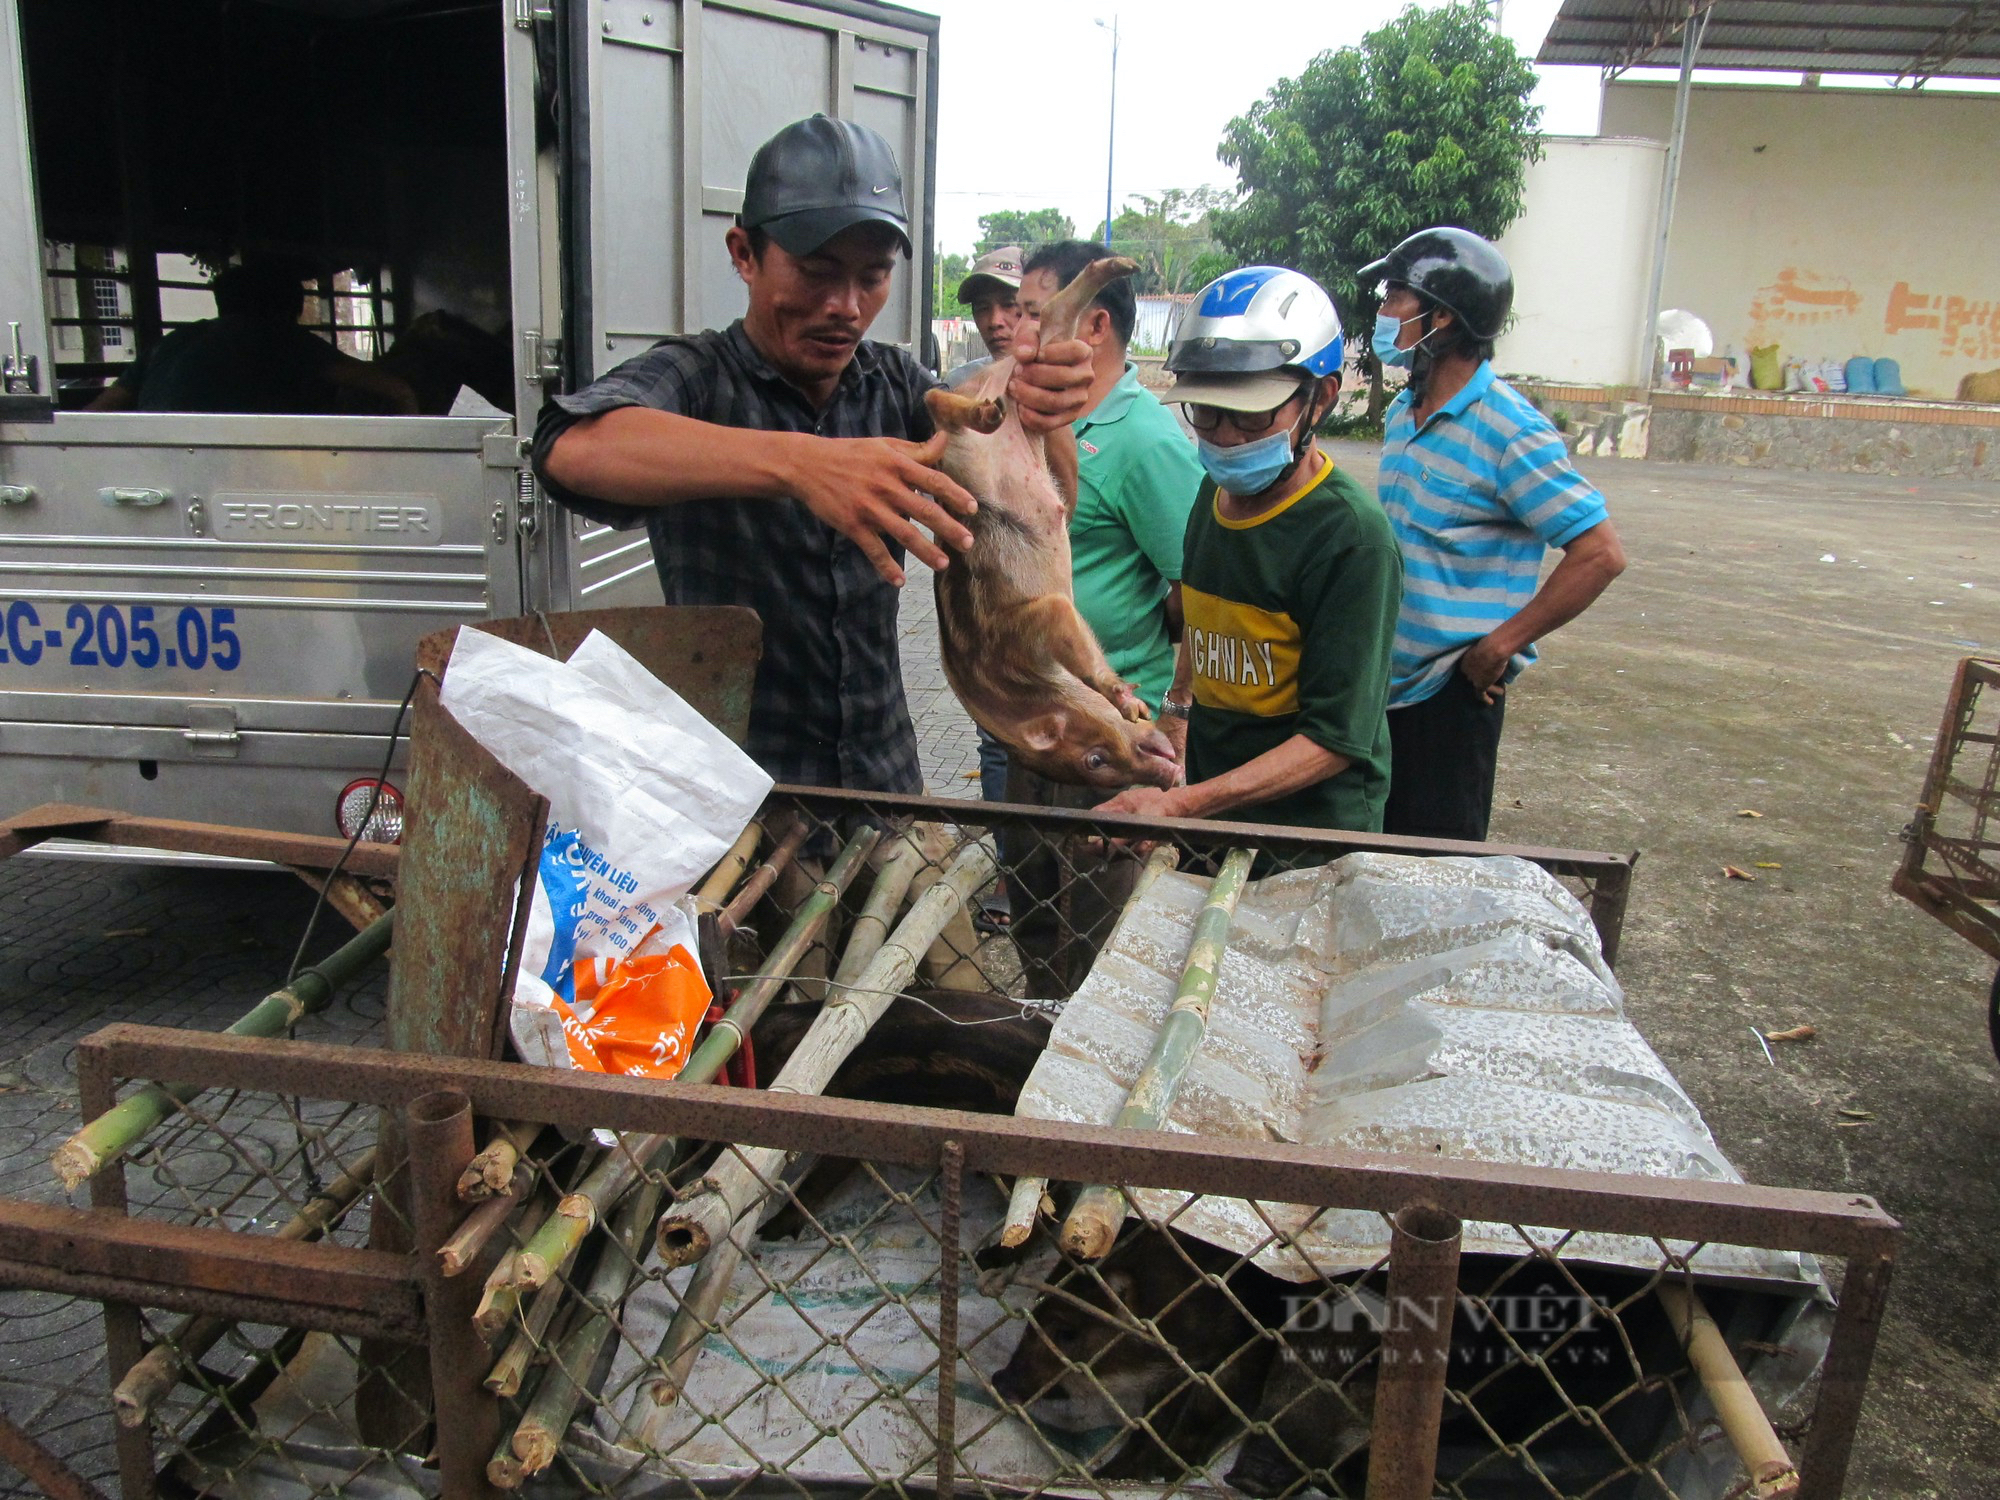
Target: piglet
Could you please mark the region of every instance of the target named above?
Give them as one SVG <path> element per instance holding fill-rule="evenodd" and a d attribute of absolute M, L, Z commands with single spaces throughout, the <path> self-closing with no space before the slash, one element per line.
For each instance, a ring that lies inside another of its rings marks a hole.
<path fill-rule="evenodd" d="M 1028 433 L 1003 398 L 1015 361 L 1004 356 L 954 391 L 932 390 L 927 400 L 937 426 L 950 434 L 940 467 L 980 502 L 969 523 L 974 546 L 935 577 L 943 663 L 948 682 L 970 715 L 1028 768 L 1056 782 L 1116 790 L 1136 783 L 1171 787 L 1178 771 L 1173 749 L 1132 687 L 1115 673 L 1073 601 L 1068 523 L 1075 504 L 1077 464 L 1073 433 L 1065 428 L 1047 438 Z M 1083 312 L 1103 287 L 1137 268 L 1127 257 L 1105 257 L 1088 266 L 1044 308 L 1039 335 L 1043 345 L 1073 337 Z"/>

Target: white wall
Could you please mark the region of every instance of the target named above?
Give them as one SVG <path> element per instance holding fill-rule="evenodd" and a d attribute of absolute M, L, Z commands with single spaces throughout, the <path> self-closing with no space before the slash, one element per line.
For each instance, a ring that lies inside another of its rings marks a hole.
<path fill-rule="evenodd" d="M 1528 168 L 1523 212 L 1498 243 L 1514 273 L 1516 294 L 1513 326 L 1497 344 L 1495 366 L 1506 373 L 1584 384 L 1628 384 L 1639 378 L 1647 290 L 1665 148 L 1655 141 L 1606 136 L 1547 138 L 1544 159 Z"/>
<path fill-rule="evenodd" d="M 1859 354 L 1896 357 L 1911 391 L 1950 397 L 1962 375 L 2000 364 L 2000 97 L 1908 91 L 1697 85 L 1692 93 L 1684 158 L 1663 290 L 1664 306 L 1689 308 L 1710 323 L 1720 349 L 1776 342 L 1785 356 L 1844 359 Z M 1666 140 L 1672 121 L 1672 84 L 1619 82 L 1605 88 L 1603 131 Z"/>

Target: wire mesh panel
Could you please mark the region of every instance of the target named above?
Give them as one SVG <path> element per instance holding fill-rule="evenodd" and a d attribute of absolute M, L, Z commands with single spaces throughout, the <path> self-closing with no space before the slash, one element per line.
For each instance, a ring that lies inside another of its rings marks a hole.
<path fill-rule="evenodd" d="M 2000 958 L 2000 696 L 1991 691 L 2000 685 L 2000 662 L 1971 658 L 1960 663 L 1915 818 L 1905 835 L 1909 847 L 1895 882 L 1896 889 L 1996 958 Z"/>
<path fill-rule="evenodd" d="M 1895 1226 L 1852 1198 L 1305 1149 L 1281 1139 L 1223 1140 L 1014 1117 L 1025 1080 L 1162 846 L 1196 874 L 1251 839 L 1261 876 L 1366 850 L 1459 853 L 1403 843 L 781 790 L 740 893 L 706 909 L 703 958 L 726 1014 L 743 1039 L 713 1077 L 756 1088 L 681 1087 L 484 1061 L 114 1026 L 80 1049 L 87 1115 L 162 1079 L 194 1088 L 91 1182 L 99 1244 L 135 1255 L 84 1288 L 106 1300 L 108 1402 L 119 1414 L 124 1491 L 234 1495 L 569 1494 L 1424 1494 L 1503 1494 L 1723 1496 L 1750 1477 L 1739 1431 L 1725 1439 L 1714 1404 L 1729 1382 L 1688 1353 L 1699 1320 L 1745 1374 L 1779 1462 L 1833 1495 L 1865 1372 Z M 1630 862 L 1563 851 L 1526 852 L 1591 902 L 1612 938 Z M 786 944 L 862 828 L 881 834 L 832 918 Z M 1118 1207 L 1107 1252 L 1080 1245 L 1066 1221 L 1089 1183 Z M 1859 1257 L 1859 1292 L 1836 1313 L 1805 1250 Z M 425 1129 L 423 1105 L 461 1090 L 478 1122 L 455 1147 Z M 969 914 L 991 879 L 1013 886 L 1013 923 L 981 932 Z M 1719 1277 L 1704 1262 L 1714 1242 L 1778 1248 Z M 843 1008 L 880 1014 L 828 1052 L 822 1019 Z M 68 1219 L 0 1246 L 52 1260 Z"/>

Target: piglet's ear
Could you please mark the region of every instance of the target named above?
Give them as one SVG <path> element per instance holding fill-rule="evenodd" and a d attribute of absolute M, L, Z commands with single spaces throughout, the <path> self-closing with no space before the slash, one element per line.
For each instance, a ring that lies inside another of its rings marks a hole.
<path fill-rule="evenodd" d="M 1051 712 L 1023 721 L 1013 740 L 1026 750 L 1036 752 L 1050 752 L 1061 744 L 1067 725 L 1066 716 L 1060 712 Z"/>
<path fill-rule="evenodd" d="M 1128 1310 L 1132 1309 L 1137 1286 L 1136 1279 L 1129 1271 L 1115 1269 L 1104 1273 L 1104 1279 L 1106 1287 L 1113 1297 Z"/>
<path fill-rule="evenodd" d="M 996 431 L 1004 419 L 1004 407 L 998 399 L 978 401 L 938 387 L 926 393 L 926 404 L 937 427 L 945 431 L 969 430 L 985 434 Z"/>

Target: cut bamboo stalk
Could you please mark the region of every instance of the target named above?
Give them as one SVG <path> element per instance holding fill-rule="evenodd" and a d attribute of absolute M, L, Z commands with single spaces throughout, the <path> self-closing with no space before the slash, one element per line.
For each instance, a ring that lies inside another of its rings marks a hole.
<path fill-rule="evenodd" d="M 1161 1128 L 1205 1036 L 1221 962 L 1226 951 L 1234 913 L 1254 859 L 1250 849 L 1230 850 L 1194 923 L 1193 936 L 1175 998 L 1154 1039 L 1153 1046 L 1113 1124 L 1117 1128 L 1155 1130 Z M 1115 1187 L 1095 1185 L 1083 1188 L 1063 1224 L 1058 1241 L 1067 1252 L 1088 1260 L 1099 1259 L 1110 1250 L 1127 1211 L 1123 1193 Z"/>
<path fill-rule="evenodd" d="M 232 1320 L 204 1315 L 187 1318 L 131 1368 L 112 1393 L 118 1423 L 128 1428 L 144 1427 L 157 1403 L 173 1390 L 185 1370 L 192 1367 L 234 1326 Z M 372 1148 L 275 1231 L 275 1239 L 303 1241 L 316 1240 L 332 1227 L 373 1184 L 376 1153 Z"/>
<path fill-rule="evenodd" d="M 1750 1479 L 1752 1500 L 1789 1500 L 1799 1492 L 1800 1475 L 1696 1290 L 1678 1281 L 1664 1281 L 1655 1289 L 1717 1414 L 1721 1427 Z"/>
<path fill-rule="evenodd" d="M 611 1245 L 606 1246 L 585 1290 L 585 1312 L 559 1342 L 535 1393 L 513 1435 L 510 1446 L 525 1476 L 541 1472 L 551 1463 L 584 1395 L 585 1385 L 614 1330 L 613 1313 L 626 1294 L 646 1252 L 655 1217 L 665 1192 L 664 1176 L 650 1177 L 622 1203 L 610 1226 Z"/>
<path fill-rule="evenodd" d="M 655 1364 L 661 1372 L 646 1384 L 653 1405 L 642 1418 L 638 1434 L 642 1450 L 661 1446 L 672 1406 L 687 1387 L 688 1376 L 710 1331 L 714 1328 L 723 1301 L 746 1252 L 747 1242 L 754 1235 L 758 1216 L 753 1212 L 737 1222 L 723 1243 L 709 1254 L 695 1271 L 656 1354 Z"/>
<path fill-rule="evenodd" d="M 868 897 L 850 930 L 847 943 L 832 982 L 833 991 L 840 992 L 853 983 L 865 969 L 890 933 L 913 879 L 926 863 L 925 855 L 914 841 L 910 830 L 897 835 L 895 844 L 880 864 Z"/>
<path fill-rule="evenodd" d="M 501 1122 L 485 1148 L 475 1155 L 456 1184 L 456 1194 L 460 1201 L 470 1203 L 484 1200 L 506 1192 L 513 1180 L 520 1157 L 543 1127 L 538 1122 Z"/>
<path fill-rule="evenodd" d="M 528 1367 L 542 1347 L 542 1342 L 566 1290 L 560 1281 L 552 1281 L 536 1291 L 522 1316 L 522 1327 L 515 1332 L 506 1349 L 485 1378 L 484 1385 L 498 1396 L 511 1398 L 517 1395 Z"/>
<path fill-rule="evenodd" d="M 393 909 L 316 965 L 302 970 L 287 986 L 267 996 L 225 1031 L 238 1036 L 273 1037 L 286 1033 L 304 1017 L 322 1011 L 341 987 L 387 950 L 391 941 L 394 917 Z M 130 1149 L 169 1113 L 201 1092 L 197 1086 L 149 1084 L 76 1132 L 54 1154 L 51 1162 L 67 1190 L 73 1190 L 119 1154 Z"/>
<path fill-rule="evenodd" d="M 695 897 L 696 913 L 708 913 L 720 911 L 731 891 L 747 870 L 764 833 L 762 822 L 752 821 L 700 886 Z"/>
<path fill-rule="evenodd" d="M 718 915 L 718 925 L 725 938 L 739 928 L 778 876 L 793 860 L 810 832 L 805 819 L 796 819 L 771 853 Z"/>
<path fill-rule="evenodd" d="M 770 1003 L 817 940 L 842 897 L 865 864 L 881 836 L 881 830 L 869 826 L 851 837 L 824 877 L 800 905 L 785 933 L 769 953 L 757 976 L 710 1029 L 680 1075 L 680 1081 L 704 1083 L 711 1081 L 738 1050 Z"/>
<path fill-rule="evenodd" d="M 1047 1191 L 1048 1181 L 1045 1177 L 1023 1177 L 1014 1182 L 998 1243 L 1005 1248 L 1015 1248 L 1026 1242 L 1032 1233 L 1037 1216 L 1054 1218 L 1055 1206 Z M 1115 943 L 1128 921 L 1161 876 L 1178 865 L 1180 854 L 1177 846 L 1159 845 L 1150 852 L 1135 880 L 1133 888 L 1105 945 Z"/>
<path fill-rule="evenodd" d="M 619 1149 L 607 1153 L 576 1190 L 563 1198 L 508 1263 L 494 1270 L 476 1318 L 481 1331 L 491 1338 L 513 1317 L 522 1295 L 546 1284 L 577 1250 L 593 1227 L 638 1179 L 637 1163 L 668 1154 L 675 1143 L 671 1137 L 651 1135 L 622 1137 Z M 798 962 L 809 949 L 879 839 L 880 830 L 865 827 L 850 839 L 824 878 L 801 906 L 761 973 L 711 1029 L 678 1077 L 678 1082 L 709 1083 L 735 1052 Z"/>
<path fill-rule="evenodd" d="M 459 1275 L 475 1262 L 494 1233 L 521 1208 L 534 1183 L 534 1170 L 529 1164 L 520 1164 L 505 1194 L 487 1199 L 474 1207 L 438 1249 L 441 1272 L 447 1278 Z"/>
<path fill-rule="evenodd" d="M 850 990 L 831 996 L 769 1089 L 808 1095 L 820 1094 L 833 1074 L 902 991 L 928 947 L 951 918 L 964 910 L 971 894 L 993 876 L 998 865 L 991 844 L 983 840 L 966 846 L 952 861 L 944 876 L 920 897 Z M 690 1196 L 660 1221 L 659 1247 L 663 1263 L 672 1268 L 699 1260 L 736 1221 L 767 1196 L 789 1157 L 782 1149 L 739 1148 L 724 1157 Z"/>

